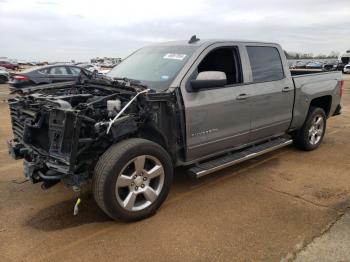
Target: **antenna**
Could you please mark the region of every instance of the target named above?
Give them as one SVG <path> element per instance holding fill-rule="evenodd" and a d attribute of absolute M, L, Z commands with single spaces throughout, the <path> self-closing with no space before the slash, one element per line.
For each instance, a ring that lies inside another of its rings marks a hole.
<path fill-rule="evenodd" d="M 200 40 L 200 39 L 195 36 L 197 35 L 193 35 L 188 42 L 190 44 L 194 43 Z"/>

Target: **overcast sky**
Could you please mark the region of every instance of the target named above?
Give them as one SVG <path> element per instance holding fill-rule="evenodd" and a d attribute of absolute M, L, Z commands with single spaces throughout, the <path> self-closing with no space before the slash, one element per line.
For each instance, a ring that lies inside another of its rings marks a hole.
<path fill-rule="evenodd" d="M 260 40 L 277 42 L 281 44 L 285 50 L 318 54 L 323 53 L 328 54 L 331 50 L 342 52 L 350 48 L 350 0 L 190 0 L 146 0 L 142 1 L 126 0 L 96 0 L 92 1 L 84 0 L 0 0 L 0 56 L 6 56 L 12 58 L 32 60 L 66 61 L 71 59 L 86 61 L 93 57 L 99 56 L 124 57 L 135 49 L 153 42 L 186 39 L 195 34 L 200 38 L 222 38 Z"/>

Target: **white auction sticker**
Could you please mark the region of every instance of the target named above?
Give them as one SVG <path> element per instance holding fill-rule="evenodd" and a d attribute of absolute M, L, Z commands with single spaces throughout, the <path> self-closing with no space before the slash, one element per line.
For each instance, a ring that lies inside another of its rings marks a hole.
<path fill-rule="evenodd" d="M 180 54 L 172 53 L 169 53 L 165 54 L 163 58 L 165 59 L 169 59 L 182 60 L 188 55 L 184 54 Z"/>

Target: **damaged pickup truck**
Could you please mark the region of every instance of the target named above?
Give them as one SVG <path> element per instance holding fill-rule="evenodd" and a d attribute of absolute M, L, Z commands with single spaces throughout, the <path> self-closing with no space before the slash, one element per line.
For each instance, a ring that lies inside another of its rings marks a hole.
<path fill-rule="evenodd" d="M 325 133 L 326 119 L 341 112 L 340 100 L 342 92 L 341 74 L 337 72 L 307 74 L 292 76 L 282 49 L 278 44 L 219 40 L 202 41 L 193 36 L 190 41 L 171 42 L 143 48 L 133 53 L 104 77 L 81 77 L 78 82 L 60 83 L 21 89 L 16 96 L 9 101 L 14 137 L 9 143 L 9 150 L 15 159 L 24 159 L 24 175 L 34 183 L 42 182 L 42 187 L 46 189 L 61 181 L 76 190 L 91 184 L 95 200 L 101 209 L 112 218 L 133 221 L 145 218 L 155 213 L 166 198 L 172 183 L 174 167 L 186 166 L 189 174 L 198 178 L 226 167 L 293 143 L 299 148 L 311 151 L 319 146 Z"/>

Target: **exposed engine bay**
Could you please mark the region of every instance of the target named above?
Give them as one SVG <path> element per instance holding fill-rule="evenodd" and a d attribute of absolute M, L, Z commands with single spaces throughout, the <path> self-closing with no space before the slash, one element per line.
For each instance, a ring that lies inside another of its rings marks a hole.
<path fill-rule="evenodd" d="M 17 91 L 18 95 L 8 101 L 11 115 L 14 137 L 8 144 L 12 156 L 17 159 L 24 158 L 24 175 L 34 183 L 43 182 L 43 188 L 48 188 L 61 181 L 77 190 L 91 179 L 95 164 L 100 156 L 110 145 L 128 137 L 147 137 L 161 144 L 175 154 L 179 137 L 175 114 L 177 110 L 174 96 L 172 94 L 156 93 L 146 87 L 126 80 L 109 82 L 105 81 L 84 81 L 84 83 L 63 83 L 27 88 Z"/>

